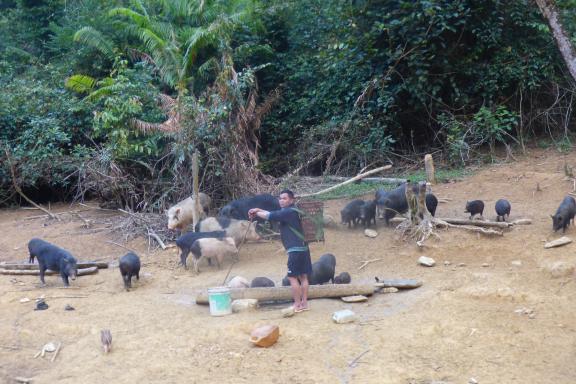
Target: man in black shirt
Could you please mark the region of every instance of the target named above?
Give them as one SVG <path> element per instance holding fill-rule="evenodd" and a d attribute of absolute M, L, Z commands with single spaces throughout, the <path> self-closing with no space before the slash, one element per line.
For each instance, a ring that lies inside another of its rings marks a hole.
<path fill-rule="evenodd" d="M 263 219 L 271 221 L 276 221 L 280 223 L 280 231 L 282 243 L 288 254 L 288 278 L 290 282 L 294 301 L 294 312 L 300 312 L 308 310 L 308 276 L 312 271 L 312 266 L 310 254 L 308 246 L 304 239 L 303 231 L 299 214 L 294 205 L 294 195 L 292 191 L 286 189 L 281 192 L 279 196 L 279 203 L 282 209 L 278 211 L 269 212 L 258 208 L 249 209 L 249 216 L 251 219 L 257 216 Z"/>

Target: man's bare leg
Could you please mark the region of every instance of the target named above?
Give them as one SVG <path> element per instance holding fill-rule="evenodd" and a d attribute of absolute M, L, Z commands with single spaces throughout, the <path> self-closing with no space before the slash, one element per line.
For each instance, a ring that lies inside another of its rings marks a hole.
<path fill-rule="evenodd" d="M 309 285 L 308 278 L 306 274 L 304 274 L 299 276 L 300 281 L 301 295 L 301 307 L 299 308 L 307 309 L 308 307 L 308 302 L 307 304 L 308 297 L 308 293 Z"/>
<path fill-rule="evenodd" d="M 292 277 L 288 277 L 291 287 L 291 289 L 294 302 L 294 308 L 295 310 L 299 310 L 302 306 L 301 300 L 302 294 L 302 290 L 299 282 L 297 277 Z"/>

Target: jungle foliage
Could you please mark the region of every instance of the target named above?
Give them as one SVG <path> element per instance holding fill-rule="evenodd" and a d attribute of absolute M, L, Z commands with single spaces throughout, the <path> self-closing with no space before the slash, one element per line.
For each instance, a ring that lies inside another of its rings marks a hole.
<path fill-rule="evenodd" d="M 220 199 L 273 189 L 277 178 L 298 168 L 302 173 L 351 175 L 366 167 L 421 158 L 424 152 L 433 152 L 438 160 L 458 167 L 477 160 L 480 148 L 493 155 L 499 146 L 521 150 L 534 138 L 546 136 L 563 148 L 571 143 L 573 87 L 547 26 L 534 3 L 528 0 L 415 0 L 405 1 L 363 0 L 303 1 L 253 0 L 11 0 L 0 4 L 0 84 L 4 90 L 0 95 L 0 202 L 15 202 L 13 181 L 33 196 L 76 198 L 95 195 L 133 209 L 159 209 L 191 192 L 191 155 L 200 152 L 202 188 Z M 576 35 L 575 1 L 558 1 L 568 33 Z"/>

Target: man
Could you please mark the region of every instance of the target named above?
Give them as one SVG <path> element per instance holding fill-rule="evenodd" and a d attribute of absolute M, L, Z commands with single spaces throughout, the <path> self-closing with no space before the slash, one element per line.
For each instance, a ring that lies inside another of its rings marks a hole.
<path fill-rule="evenodd" d="M 287 189 L 281 192 L 279 196 L 279 204 L 282 210 L 269 212 L 258 208 L 250 209 L 248 213 L 251 219 L 258 217 L 266 220 L 279 222 L 282 243 L 288 254 L 288 278 L 290 282 L 294 303 L 294 312 L 301 312 L 309 309 L 307 304 L 309 283 L 308 277 L 312 272 L 312 266 L 310 254 L 308 246 L 304 239 L 301 221 L 297 210 L 294 205 L 294 193 Z"/>

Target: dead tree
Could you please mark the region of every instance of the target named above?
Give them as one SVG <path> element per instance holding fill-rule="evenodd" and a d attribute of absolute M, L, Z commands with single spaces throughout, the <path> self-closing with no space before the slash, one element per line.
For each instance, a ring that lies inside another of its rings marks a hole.
<path fill-rule="evenodd" d="M 559 13 L 553 1 L 551 0 L 535 0 L 542 14 L 548 23 L 563 59 L 572 78 L 576 81 L 576 54 L 569 37 L 564 28 L 561 22 Z"/>
<path fill-rule="evenodd" d="M 494 229 L 477 227 L 469 225 L 457 225 L 448 223 L 442 219 L 434 218 L 428 210 L 426 204 L 427 185 L 424 181 L 416 185 L 408 182 L 406 186 L 406 198 L 408 205 L 408 219 L 403 221 L 398 225 L 397 230 L 404 239 L 409 239 L 416 240 L 416 244 L 420 247 L 424 246 L 424 242 L 431 236 L 434 236 L 440 240 L 440 236 L 435 232 L 436 228 L 458 228 L 473 232 L 483 233 L 481 234 L 502 236 L 503 232 Z"/>

